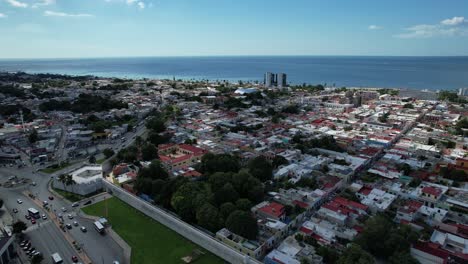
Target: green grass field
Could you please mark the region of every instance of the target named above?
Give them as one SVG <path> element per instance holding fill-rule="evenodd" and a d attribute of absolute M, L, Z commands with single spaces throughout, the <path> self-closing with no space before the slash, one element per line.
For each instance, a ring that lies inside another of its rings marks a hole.
<path fill-rule="evenodd" d="M 94 204 L 87 207 L 83 208 L 84 212 L 90 215 L 107 217 L 113 229 L 132 247 L 132 254 L 131 258 L 133 264 L 175 264 L 184 263 L 181 258 L 191 254 L 192 250 L 199 249 L 206 253 L 193 263 L 208 264 L 219 264 L 224 263 L 223 260 L 191 242 L 168 228 L 150 218 L 118 199 L 116 197 L 107 200 L 108 216 L 105 216 L 105 201 Z"/>

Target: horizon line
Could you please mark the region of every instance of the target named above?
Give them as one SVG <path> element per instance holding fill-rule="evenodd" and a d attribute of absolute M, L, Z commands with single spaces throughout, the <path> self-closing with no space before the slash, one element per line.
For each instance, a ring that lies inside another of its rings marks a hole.
<path fill-rule="evenodd" d="M 461 57 L 468 57 L 468 55 L 290 55 L 284 54 L 286 55 L 153 55 L 119 56 L 106 56 L 98 57 L 100 56 L 66 57 L 20 57 L 4 58 L 0 58 L 0 61 L 17 60 L 55 60 L 78 59 L 119 59 L 142 58 L 189 58 L 228 57 L 413 57 L 428 58 Z"/>

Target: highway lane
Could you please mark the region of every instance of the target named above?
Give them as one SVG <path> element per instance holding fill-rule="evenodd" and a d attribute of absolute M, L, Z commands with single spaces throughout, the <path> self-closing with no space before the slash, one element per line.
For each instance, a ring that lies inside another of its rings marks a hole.
<path fill-rule="evenodd" d="M 40 252 L 42 252 L 46 263 L 49 263 L 50 257 L 53 253 L 59 253 L 65 263 L 71 263 L 72 256 L 77 256 L 75 251 L 70 244 L 62 241 L 60 237 L 63 237 L 62 231 L 56 227 L 54 223 L 49 220 L 38 228 L 32 231 L 27 231 L 25 232 L 27 239 L 29 239 L 34 247 Z"/>
<path fill-rule="evenodd" d="M 0 181 L 4 181 L 10 176 L 14 175 L 30 179 L 36 182 L 36 186 L 28 185 L 17 188 L 6 188 L 0 187 L 0 196 L 5 202 L 5 206 L 9 209 L 15 220 L 21 220 L 28 224 L 28 226 L 32 226 L 31 221 L 24 219 L 28 208 L 32 207 L 40 211 L 41 215 L 44 213 L 43 207 L 38 206 L 22 193 L 25 191 L 29 191 L 35 195 L 42 201 L 47 201 L 52 211 L 55 210 L 57 214 L 60 213 L 64 214 L 65 223 L 76 221 L 81 224 L 87 227 L 88 233 L 82 233 L 77 227 L 73 227 L 69 233 L 75 241 L 83 245 L 84 250 L 94 263 L 102 263 L 103 259 L 107 263 L 111 263 L 115 260 L 123 260 L 123 252 L 119 245 L 109 236 L 100 236 L 94 229 L 91 221 L 77 215 L 76 208 L 71 207 L 71 203 L 60 199 L 54 196 L 54 200 L 49 200 L 48 197 L 53 195 L 49 192 L 47 187 L 51 176 L 46 174 L 35 172 L 33 168 L 29 167 L 20 170 L 16 169 L 0 168 Z M 47 230 L 54 227 L 56 232 L 40 233 L 44 240 L 35 239 L 40 243 L 47 241 L 57 241 L 58 244 L 66 244 L 70 245 L 61 233 L 62 231 L 48 220 L 50 225 Z M 26 231 L 30 235 L 34 236 L 42 227 L 44 222 L 41 218 L 36 225 L 41 225 L 41 228 L 35 228 L 32 230 L 28 227 L 31 232 Z M 66 217 L 69 212 L 74 216 L 74 220 L 68 220 Z M 12 213 L 13 207 L 19 210 L 18 214 Z M 17 199 L 24 201 L 21 205 L 17 203 Z M 67 209 L 66 213 L 61 212 L 62 207 Z M 67 253 L 67 257 L 71 258 L 72 255 Z"/>

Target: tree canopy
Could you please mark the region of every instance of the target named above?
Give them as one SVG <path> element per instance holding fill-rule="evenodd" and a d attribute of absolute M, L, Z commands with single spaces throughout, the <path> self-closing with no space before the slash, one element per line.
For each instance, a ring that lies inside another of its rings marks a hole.
<path fill-rule="evenodd" d="M 257 223 L 256 219 L 252 217 L 250 213 L 240 210 L 236 210 L 230 214 L 226 221 L 226 227 L 232 232 L 248 239 L 256 239 L 258 231 Z"/>

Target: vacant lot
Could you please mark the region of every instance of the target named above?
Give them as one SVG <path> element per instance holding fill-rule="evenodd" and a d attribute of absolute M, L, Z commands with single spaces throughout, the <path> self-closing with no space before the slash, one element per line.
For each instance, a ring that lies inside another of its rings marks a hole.
<path fill-rule="evenodd" d="M 107 209 L 108 215 L 106 216 L 106 201 L 100 202 L 82 209 L 89 215 L 99 216 L 103 216 L 107 218 L 115 231 L 132 247 L 132 263 L 145 264 L 156 264 L 160 263 L 165 264 L 180 263 L 184 263 L 181 258 L 191 254 L 194 249 L 199 249 L 206 253 L 193 263 L 214 264 L 223 263 L 223 261 L 206 250 L 192 243 L 183 237 L 150 218 L 116 198 L 107 199 Z"/>

